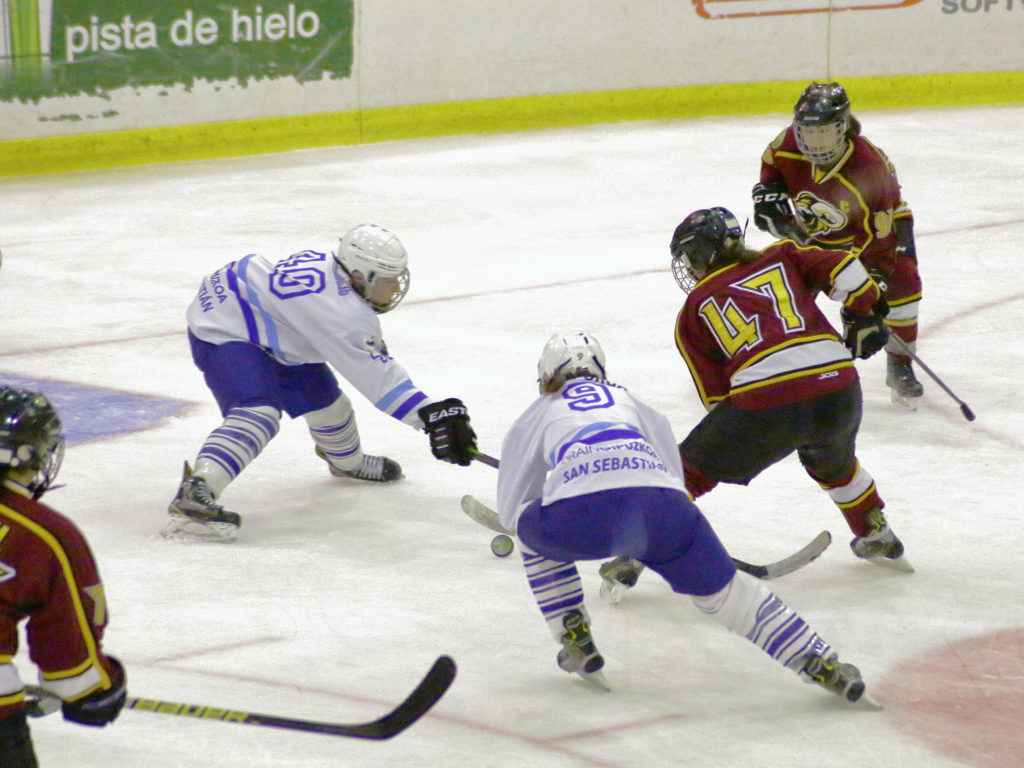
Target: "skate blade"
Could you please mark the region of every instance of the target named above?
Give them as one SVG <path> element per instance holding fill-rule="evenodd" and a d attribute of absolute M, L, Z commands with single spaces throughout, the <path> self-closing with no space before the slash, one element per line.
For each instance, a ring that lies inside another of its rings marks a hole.
<path fill-rule="evenodd" d="M 590 673 L 582 671 L 576 671 L 574 674 L 578 675 L 582 680 L 592 687 L 603 692 L 610 692 L 611 689 L 602 671 L 598 671 Z"/>
<path fill-rule="evenodd" d="M 921 397 L 908 397 L 901 395 L 893 388 L 891 391 L 891 400 L 892 404 L 900 406 L 908 410 L 916 412 Z"/>
<path fill-rule="evenodd" d="M 871 563 L 895 571 L 905 573 L 914 573 L 915 569 L 905 556 L 894 559 L 887 558 L 882 556 L 875 556 L 877 557 L 861 558 Z"/>
<path fill-rule="evenodd" d="M 600 588 L 600 595 L 605 599 L 613 606 L 618 605 L 622 600 L 630 588 L 625 585 L 608 579 L 604 579 Z"/>
<path fill-rule="evenodd" d="M 229 523 L 219 522 L 199 522 L 186 517 L 173 516 L 159 533 L 163 538 L 174 541 L 189 542 L 230 543 L 237 537 L 238 526 Z"/>
<path fill-rule="evenodd" d="M 862 705 L 875 710 L 882 710 L 884 707 L 865 690 L 855 704 Z"/>

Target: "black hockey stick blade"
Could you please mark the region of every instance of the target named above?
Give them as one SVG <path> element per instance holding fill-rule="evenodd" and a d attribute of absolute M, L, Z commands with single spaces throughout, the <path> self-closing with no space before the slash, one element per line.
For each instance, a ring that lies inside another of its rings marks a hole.
<path fill-rule="evenodd" d="M 367 723 L 348 725 L 316 722 L 249 713 L 244 722 L 250 724 L 372 740 L 383 740 L 390 739 L 410 726 L 428 711 L 448 689 L 456 676 L 456 665 L 451 657 L 444 655 L 439 657 L 416 689 L 394 710 L 377 720 Z"/>
<path fill-rule="evenodd" d="M 328 723 L 261 714 L 195 704 L 185 704 L 161 700 L 126 697 L 125 709 L 200 719 L 277 728 L 328 735 L 373 740 L 387 740 L 397 735 L 422 717 L 446 692 L 456 676 L 456 664 L 451 657 L 442 654 L 435 662 L 425 677 L 411 694 L 397 707 L 385 716 L 367 723 L 347 724 Z M 30 693 L 53 697 L 50 693 L 32 686 L 25 686 Z"/>
<path fill-rule="evenodd" d="M 745 572 L 759 579 L 766 580 L 774 579 L 791 573 L 807 565 L 816 559 L 827 549 L 831 542 L 831 534 L 827 530 L 821 532 L 810 542 L 797 552 L 785 558 L 775 562 L 763 565 L 757 565 L 733 558 L 732 559 L 738 570 Z"/>

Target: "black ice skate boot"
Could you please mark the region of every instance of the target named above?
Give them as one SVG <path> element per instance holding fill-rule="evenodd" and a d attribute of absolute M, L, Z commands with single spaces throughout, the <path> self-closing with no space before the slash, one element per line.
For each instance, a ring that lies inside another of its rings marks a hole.
<path fill-rule="evenodd" d="M 226 543 L 235 540 L 240 524 L 240 516 L 236 513 L 228 511 L 216 503 L 213 494 L 204 478 L 194 475 L 189 464 L 185 461 L 182 480 L 177 493 L 168 508 L 170 519 L 160 534 L 165 538 L 181 540 L 201 540 Z"/>
<path fill-rule="evenodd" d="M 896 404 L 916 410 L 918 400 L 923 396 L 923 386 L 916 377 L 912 367 L 910 358 L 887 354 L 887 363 L 886 385 L 891 389 L 891 401 Z"/>
<path fill-rule="evenodd" d="M 906 572 L 913 572 L 914 568 L 904 556 L 904 547 L 902 543 L 890 528 L 882 511 L 876 508 L 867 513 L 866 522 L 870 526 L 869 531 L 866 535 L 854 538 L 850 545 L 854 554 L 858 557 L 879 565 Z"/>
<path fill-rule="evenodd" d="M 866 702 L 876 707 L 879 705 L 865 692 L 866 686 L 858 668 L 851 664 L 840 663 L 836 653 L 830 653 L 827 657 L 816 653 L 808 656 L 798 675 L 806 682 L 814 683 L 850 702 L 857 702 L 863 698 Z"/>
<path fill-rule="evenodd" d="M 599 594 L 607 599 L 614 605 L 619 603 L 623 598 L 628 590 L 636 585 L 640 574 L 644 569 L 643 564 L 636 560 L 626 557 L 617 557 L 612 560 L 604 563 L 599 568 L 599 575 L 603 578 Z"/>
<path fill-rule="evenodd" d="M 571 610 L 563 616 L 562 622 L 566 632 L 561 637 L 562 649 L 558 652 L 557 662 L 560 668 L 569 673 L 575 673 L 589 683 L 603 690 L 609 690 L 607 683 L 601 670 L 604 665 L 604 659 L 596 648 L 588 624 L 580 610 Z"/>

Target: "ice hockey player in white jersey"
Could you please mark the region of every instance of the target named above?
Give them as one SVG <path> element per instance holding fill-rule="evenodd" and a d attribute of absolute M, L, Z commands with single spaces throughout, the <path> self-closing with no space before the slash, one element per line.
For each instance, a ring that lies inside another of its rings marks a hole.
<path fill-rule="evenodd" d="M 185 462 L 184 477 L 169 507 L 170 520 L 162 532 L 165 537 L 233 541 L 240 525 L 240 516 L 215 503 L 224 490 L 253 460 L 279 431 L 282 412 L 305 419 L 316 450 L 333 476 L 387 483 L 402 477 L 401 467 L 393 459 L 363 453 L 351 401 L 341 389 L 332 368 L 381 411 L 429 435 L 431 450 L 438 459 L 468 467 L 476 444 L 465 405 L 457 397 L 434 401 L 414 385 L 405 369 L 387 352 L 378 315 L 396 307 L 410 286 L 406 250 L 394 233 L 374 224 L 361 224 L 340 237 L 337 254 L 306 249 L 275 263 L 252 253 L 205 277 L 186 315 L 193 359 L 220 407 L 224 422 L 206 438 L 192 466 Z"/>
<path fill-rule="evenodd" d="M 515 422 L 503 441 L 497 491 L 500 522 L 518 535 L 526 574 L 540 609 L 559 647 L 557 665 L 600 687 L 608 687 L 602 671 L 604 660 L 594 643 L 576 561 L 600 559 L 611 555 L 635 558 L 665 579 L 675 592 L 691 596 L 697 607 L 733 632 L 748 639 L 807 682 L 813 682 L 851 702 L 861 699 L 872 703 L 858 668 L 839 661 L 833 648 L 758 579 L 738 571 L 711 526 L 686 493 L 677 442 L 666 418 L 606 378 L 605 356 L 598 341 L 587 333 L 555 334 L 546 343 L 538 364 L 539 396 Z"/>

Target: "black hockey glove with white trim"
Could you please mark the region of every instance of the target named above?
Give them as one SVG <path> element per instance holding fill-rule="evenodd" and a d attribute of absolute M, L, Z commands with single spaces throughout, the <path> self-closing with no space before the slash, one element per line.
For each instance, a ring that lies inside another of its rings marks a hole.
<path fill-rule="evenodd" d="M 851 352 L 854 358 L 867 359 L 882 349 L 888 340 L 890 332 L 883 322 L 889 311 L 887 303 L 881 298 L 874 306 L 872 314 L 867 316 L 856 315 L 843 308 L 840 313 L 843 326 L 843 340 L 845 345 Z"/>
<path fill-rule="evenodd" d="M 112 688 L 94 692 L 78 700 L 62 702 L 62 710 L 64 719 L 85 725 L 102 727 L 116 719 L 125 703 L 126 697 L 126 678 L 123 666 L 116 658 L 107 655 L 107 659 L 112 662 L 116 670 L 111 676 Z"/>
<path fill-rule="evenodd" d="M 801 243 L 805 237 L 797 223 L 791 207 L 787 188 L 780 182 L 759 183 L 752 189 L 752 197 L 754 205 L 754 221 L 756 226 L 763 231 L 769 232 L 774 236 L 781 239 L 795 239 Z"/>
<path fill-rule="evenodd" d="M 430 438 L 431 450 L 436 459 L 463 466 L 472 464 L 472 452 L 476 450 L 476 436 L 471 426 L 467 410 L 462 401 L 456 398 L 450 398 L 443 401 L 422 407 L 417 411 Z"/>

